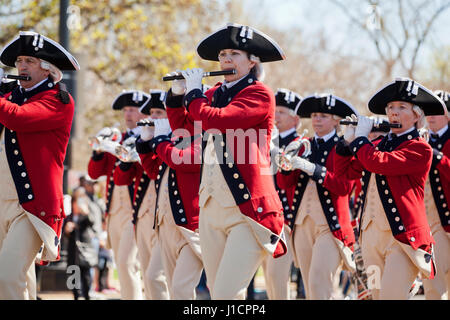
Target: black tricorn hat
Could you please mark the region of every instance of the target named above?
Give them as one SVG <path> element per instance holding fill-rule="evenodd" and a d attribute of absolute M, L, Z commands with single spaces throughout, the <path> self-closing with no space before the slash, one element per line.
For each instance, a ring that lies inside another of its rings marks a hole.
<path fill-rule="evenodd" d="M 303 98 L 298 94 L 288 89 L 282 88 L 278 88 L 276 93 L 275 94 L 276 105 L 278 106 L 282 106 L 288 108 L 294 112 L 296 108 Z"/>
<path fill-rule="evenodd" d="M 325 94 L 313 95 L 309 96 L 303 99 L 296 109 L 296 114 L 303 118 L 310 118 L 312 113 L 326 113 L 336 115 L 340 117 L 344 118 L 353 114 L 358 115 L 358 113 L 352 105 L 341 98 L 331 94 Z"/>
<path fill-rule="evenodd" d="M 396 78 L 396 79 L 379 90 L 368 102 L 368 107 L 370 111 L 376 114 L 386 114 L 385 108 L 389 102 L 396 101 L 402 101 L 411 103 L 418 106 L 423 110 L 425 115 L 441 115 L 445 113 L 445 105 L 434 93 L 422 85 L 409 78 Z"/>
<path fill-rule="evenodd" d="M 221 49 L 236 49 L 241 50 L 259 57 L 260 62 L 268 62 L 281 60 L 285 59 L 285 55 L 279 45 L 272 39 L 260 31 L 250 27 L 238 24 L 230 23 L 223 28 L 209 35 L 201 41 L 197 47 L 197 51 L 200 57 L 206 60 L 218 61 L 218 55 Z"/>
<path fill-rule="evenodd" d="M 76 59 L 58 43 L 44 36 L 32 31 L 20 31 L 19 36 L 18 36 L 6 45 L 0 53 L 0 60 L 5 66 L 15 67 L 15 63 L 18 56 L 29 56 L 38 58 L 46 61 L 52 64 L 62 71 L 79 70 L 80 67 Z"/>
<path fill-rule="evenodd" d="M 126 106 L 130 106 L 140 108 L 150 99 L 149 95 L 142 91 L 136 90 L 125 90 L 120 94 L 118 95 L 112 104 L 112 109 L 115 110 L 120 110 Z"/>
<path fill-rule="evenodd" d="M 446 106 L 448 111 L 450 111 L 450 93 L 446 91 L 441 90 L 437 90 L 433 92 L 435 93 L 434 94 L 440 98 L 444 103 Z"/>
<path fill-rule="evenodd" d="M 166 110 L 165 101 L 166 96 L 166 92 L 162 90 L 152 90 L 154 89 L 150 90 L 150 98 L 140 107 L 139 111 L 144 114 L 149 115 L 150 115 L 151 108 L 152 109 L 157 108 L 159 109 Z"/>

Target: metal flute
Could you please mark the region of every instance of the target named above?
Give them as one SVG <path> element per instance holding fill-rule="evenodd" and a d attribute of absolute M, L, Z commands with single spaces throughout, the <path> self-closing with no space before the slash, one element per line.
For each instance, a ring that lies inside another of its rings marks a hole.
<path fill-rule="evenodd" d="M 373 126 L 375 128 L 402 128 L 402 125 L 399 123 L 378 123 L 380 124 L 374 123 Z M 359 123 L 356 121 L 340 120 L 340 124 L 343 125 L 355 125 L 355 126 Z"/>
<path fill-rule="evenodd" d="M 236 70 L 234 69 L 230 70 L 226 70 L 216 71 L 205 72 L 203 75 L 203 77 L 217 76 L 225 75 L 236 74 Z M 165 76 L 161 79 L 164 81 L 167 81 L 180 80 L 185 78 L 180 74 L 176 74 L 178 75 L 170 76 Z"/>

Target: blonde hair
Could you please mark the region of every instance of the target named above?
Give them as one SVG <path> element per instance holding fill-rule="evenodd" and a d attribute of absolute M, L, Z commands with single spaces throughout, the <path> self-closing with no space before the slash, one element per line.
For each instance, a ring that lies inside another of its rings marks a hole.
<path fill-rule="evenodd" d="M 264 81 L 265 76 L 265 72 L 259 57 L 256 56 L 252 54 L 249 55 L 249 60 L 253 62 L 255 62 L 255 66 L 250 70 L 250 73 L 253 73 L 259 81 Z"/>
<path fill-rule="evenodd" d="M 420 129 L 426 126 L 426 120 L 424 112 L 419 106 L 415 105 L 414 104 L 412 109 L 413 111 L 419 118 L 415 124 L 416 129 Z"/>

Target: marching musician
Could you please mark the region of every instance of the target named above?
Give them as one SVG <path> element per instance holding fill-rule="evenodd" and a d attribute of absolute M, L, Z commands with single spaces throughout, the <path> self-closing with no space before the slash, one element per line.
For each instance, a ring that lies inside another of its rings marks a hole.
<path fill-rule="evenodd" d="M 135 234 L 142 277 L 144 281 L 144 291 L 147 299 L 160 300 L 166 300 L 170 299 L 167 282 L 162 263 L 160 248 L 153 226 L 156 201 L 156 194 L 155 183 L 162 160 L 155 155 L 146 158 L 145 170 L 139 162 L 120 162 L 114 173 L 114 181 L 116 185 L 123 185 L 128 186 L 134 182 L 133 211 L 132 221 L 135 227 Z M 160 90 L 151 90 L 149 97 L 139 109 L 142 114 L 149 116 L 153 119 L 158 119 L 167 118 L 164 102 L 165 98 L 165 92 Z"/>
<path fill-rule="evenodd" d="M 116 186 L 114 179 L 114 172 L 120 162 L 111 149 L 110 152 L 94 151 L 92 156 L 88 164 L 88 173 L 91 178 L 96 179 L 103 175 L 107 175 L 106 206 L 107 232 L 107 246 L 113 250 L 115 263 L 116 264 L 121 290 L 121 298 L 128 300 L 138 300 L 142 299 L 142 287 L 138 267 L 136 238 L 135 240 L 132 221 L 133 201 L 134 190 L 133 184 Z M 139 135 L 141 129 L 135 124 L 146 116 L 140 113 L 139 109 L 150 97 L 144 92 L 136 90 L 125 90 L 115 98 L 112 104 L 112 110 L 122 111 L 127 129 L 122 135 L 122 140 L 124 141 L 131 137 Z M 111 128 L 103 128 L 96 136 L 106 136 L 111 133 Z"/>
<path fill-rule="evenodd" d="M 219 61 L 222 70 L 235 69 L 237 73 L 225 76 L 225 81 L 217 84 L 204 94 L 201 89 L 203 69 L 195 69 L 182 71 L 186 86 L 178 95 L 182 97 L 182 101 L 191 120 L 200 122 L 205 133 L 203 137 L 205 144 L 203 151 L 201 181 L 199 192 L 200 220 L 199 226 L 202 255 L 206 276 L 212 299 L 244 299 L 247 286 L 264 258 L 269 254 L 278 257 L 286 253 L 287 249 L 283 231 L 284 222 L 281 204 L 275 189 L 270 169 L 270 140 L 275 114 L 275 100 L 273 92 L 258 79 L 263 73 L 261 63 L 285 59 L 280 47 L 272 39 L 255 29 L 240 24 L 229 24 L 206 37 L 197 47 L 198 54 L 205 60 Z"/>
<path fill-rule="evenodd" d="M 171 299 L 179 300 L 196 299 L 196 287 L 199 282 L 203 268 L 198 229 L 199 214 L 198 193 L 200 181 L 201 151 L 201 136 L 194 137 L 188 129 L 186 135 L 178 139 L 172 139 L 172 129 L 169 122 L 172 112 L 178 113 L 174 109 L 182 109 L 177 105 L 170 107 L 171 103 L 169 98 L 167 112 L 169 119 L 154 119 L 154 129 L 145 126 L 142 133 L 136 144 L 136 148 L 140 156 L 143 166 L 146 171 L 152 170 L 149 166 L 150 159 L 156 156 L 162 161 L 159 166 L 155 183 L 156 191 L 156 203 L 154 227 L 161 250 L 161 254 Z"/>
<path fill-rule="evenodd" d="M 290 271 L 293 260 L 291 242 L 292 215 L 290 211 L 294 194 L 293 190 L 288 191 L 279 188 L 276 182 L 276 171 L 274 177 L 275 186 L 282 204 L 285 224 L 284 229 L 288 250 L 286 254 L 279 258 L 275 259 L 271 256 L 267 256 L 263 261 L 262 265 L 268 298 L 272 300 L 290 300 Z M 276 104 L 275 111 L 275 124 L 278 131 L 278 136 L 272 139 L 275 143 L 275 154 L 277 149 L 282 150 L 286 148 L 292 141 L 299 138 L 297 131 L 300 125 L 300 117 L 295 113 L 295 109 L 300 103 L 302 98 L 299 94 L 287 89 L 279 88 L 275 94 L 275 100 Z"/>
<path fill-rule="evenodd" d="M 423 285 L 426 299 L 431 300 L 448 299 L 450 284 L 450 216 L 449 212 L 450 198 L 450 132 L 449 127 L 450 93 L 439 90 L 434 93 L 446 104 L 447 111 L 445 115 L 433 115 L 427 116 L 429 143 L 433 150 L 433 158 L 427 181 L 425 187 L 425 206 L 428 220 L 434 239 L 436 243 L 435 247 L 436 267 L 437 271 L 434 279 L 423 279 Z"/>
<path fill-rule="evenodd" d="M 363 185 L 364 200 L 360 234 L 360 242 L 364 264 L 369 275 L 368 282 L 374 299 L 407 299 L 411 286 L 419 272 L 426 278 L 433 278 L 436 270 L 434 265 L 433 248 L 434 240 L 427 222 L 424 199 L 425 181 L 432 162 L 432 148 L 419 136 L 418 129 L 424 126 L 425 115 L 437 115 L 444 114 L 445 106 L 432 92 L 413 80 L 406 78 L 399 78 L 380 89 L 368 102 L 369 111 L 376 114 L 386 114 L 391 124 L 400 124 L 401 128 L 391 128 L 390 133 L 371 142 L 367 137 L 373 126 L 373 119 L 361 115 L 357 117 L 357 126 L 347 126 L 344 135 L 345 141 L 339 141 L 335 162 L 338 175 L 352 179 L 361 178 L 363 174 L 370 176 Z"/>
<path fill-rule="evenodd" d="M 346 179 L 338 178 L 334 169 L 335 145 L 340 139 L 337 133 L 340 119 L 358 112 L 349 103 L 338 97 L 330 94 L 323 94 L 310 96 L 303 99 L 296 109 L 296 113 L 302 118 L 310 118 L 314 132 L 314 137 L 310 138 L 311 154 L 307 159 L 297 156 L 292 159 L 293 171 L 280 171 L 277 175 L 277 182 L 280 187 L 287 190 L 292 190 L 294 194 L 289 214 L 293 222 L 292 241 L 294 258 L 300 269 L 305 287 L 306 299 L 318 299 L 323 300 L 333 298 L 333 280 L 341 265 L 347 270 L 354 271 L 355 266 L 352 257 L 353 244 L 355 240 L 353 230 L 350 222 L 349 197 L 353 187 L 353 181 Z M 295 140 L 289 144 L 285 151 L 299 148 L 300 140 Z M 300 149 L 299 156 L 304 152 Z"/>
<path fill-rule="evenodd" d="M 31 77 L 31 79 L 13 83 L 8 90 L 0 93 L 0 173 L 2 180 L 0 187 L 0 201 L 1 205 L 0 222 L 0 299 L 36 299 L 35 260 L 39 253 L 42 263 L 59 260 L 59 254 L 61 230 L 65 215 L 63 203 L 63 181 L 64 163 L 74 112 L 74 101 L 61 82 L 63 70 L 79 70 L 79 65 L 75 58 L 58 43 L 38 33 L 21 31 L 18 36 L 5 46 L 0 53 L 0 60 L 4 65 L 17 68 L 19 75 Z M 0 82 L 3 77 L 3 69 L 0 68 Z"/>
<path fill-rule="evenodd" d="M 361 195 L 362 187 L 362 182 L 366 179 L 364 176 L 360 179 L 355 180 L 354 197 L 352 202 L 351 200 L 351 205 L 353 205 L 353 210 L 352 214 L 354 219 L 352 222 L 357 225 L 359 225 L 360 213 L 362 202 L 363 197 L 364 199 L 364 191 Z M 382 136 L 384 136 L 389 133 L 390 129 L 388 126 L 374 126 L 371 131 L 368 135 L 368 139 L 371 141 Z M 387 118 L 379 116 L 375 116 L 377 117 L 373 117 L 374 123 L 381 124 L 389 124 Z M 355 227 L 359 228 L 359 226 L 353 226 Z"/>

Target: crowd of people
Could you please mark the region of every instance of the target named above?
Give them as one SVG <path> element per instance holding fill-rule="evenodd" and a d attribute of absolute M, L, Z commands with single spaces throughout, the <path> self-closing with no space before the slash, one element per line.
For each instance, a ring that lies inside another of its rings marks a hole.
<path fill-rule="evenodd" d="M 35 292 L 34 262 L 37 255 L 41 262 L 58 260 L 61 234 L 68 238 L 68 264 L 80 266 L 82 287 L 73 290 L 75 300 L 81 295 L 88 300 L 92 284 L 99 290 L 108 289 L 108 267 L 112 256 L 120 285 L 120 298 L 126 300 L 194 300 L 203 289 L 212 300 L 248 299 L 254 297 L 254 275 L 261 267 L 268 299 L 285 300 L 300 298 L 319 300 L 346 298 L 383 300 L 411 298 L 422 280 L 426 299 L 447 299 L 450 282 L 450 224 L 448 202 L 450 191 L 449 92 L 433 91 L 410 78 L 398 78 L 379 89 L 370 99 L 364 114 L 342 98 L 330 93 L 303 96 L 289 89 L 273 90 L 265 85 L 263 63 L 285 60 L 284 52 L 273 39 L 256 29 L 238 24 L 229 24 L 205 37 L 196 48 L 201 59 L 219 62 L 220 70 L 229 71 L 214 87 L 203 86 L 204 69 L 177 70 L 168 76 L 183 76 L 173 81 L 169 90 L 124 90 L 112 102 L 112 109 L 122 113 L 126 130 L 105 127 L 97 134 L 85 176 L 72 194 L 70 213 L 64 209 L 61 188 L 62 169 L 73 113 L 73 100 L 59 81 L 61 70 L 79 69 L 74 58 L 54 41 L 36 33 L 22 33 L 0 53 L 0 62 L 17 67 L 20 75 L 31 79 L 0 86 L 0 122 L 4 127 L 1 138 L 5 146 L 0 153 L 0 168 L 7 177 L 0 190 L 3 206 L 0 216 L 0 299 L 33 299 Z M 106 178 L 105 194 L 95 194 L 94 183 L 102 177 Z M 305 119 L 311 122 L 313 133 L 299 132 Z M 293 273 L 298 295 L 292 296 Z M 44 161 L 49 172 L 38 170 Z"/>

